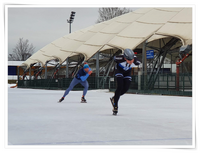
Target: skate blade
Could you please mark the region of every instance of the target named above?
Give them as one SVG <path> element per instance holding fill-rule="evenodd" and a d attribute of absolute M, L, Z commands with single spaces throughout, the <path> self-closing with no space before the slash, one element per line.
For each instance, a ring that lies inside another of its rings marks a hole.
<path fill-rule="evenodd" d="M 112 98 L 110 98 L 111 103 L 114 108 L 112 101 Z"/>
<path fill-rule="evenodd" d="M 88 103 L 86 101 L 82 101 L 79 103 Z"/>
<path fill-rule="evenodd" d="M 118 113 L 114 113 L 113 111 L 113 115 L 116 116 L 117 114 Z"/>

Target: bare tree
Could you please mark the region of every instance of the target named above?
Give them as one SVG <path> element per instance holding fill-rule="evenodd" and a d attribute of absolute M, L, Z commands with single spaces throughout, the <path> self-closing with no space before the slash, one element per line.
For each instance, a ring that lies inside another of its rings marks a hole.
<path fill-rule="evenodd" d="M 24 61 L 28 59 L 33 53 L 35 48 L 32 44 L 29 44 L 29 40 L 28 39 L 24 40 L 22 39 L 24 38 L 19 38 L 19 40 L 14 49 L 13 48 L 13 53 L 8 55 L 8 60 L 15 61 Z"/>
<path fill-rule="evenodd" d="M 109 20 L 113 18 L 129 12 L 130 12 L 132 11 L 126 8 L 110 7 L 112 8 L 99 8 L 99 17 L 97 21 L 97 23 L 98 23 Z"/>

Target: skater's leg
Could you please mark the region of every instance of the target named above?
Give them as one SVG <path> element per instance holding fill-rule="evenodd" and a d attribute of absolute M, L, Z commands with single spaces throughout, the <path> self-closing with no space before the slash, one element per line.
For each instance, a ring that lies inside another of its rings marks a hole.
<path fill-rule="evenodd" d="M 123 88 L 121 92 L 120 96 L 126 93 L 128 90 L 130 86 L 131 82 L 131 77 L 129 76 L 125 77 L 124 76 L 123 83 Z"/>
<path fill-rule="evenodd" d="M 85 95 L 86 95 L 89 85 L 87 81 L 87 80 L 83 82 L 82 81 L 80 82 L 83 87 L 84 87 L 83 94 L 81 98 L 81 103 L 86 103 Z"/>
<path fill-rule="evenodd" d="M 89 87 L 89 86 L 87 79 L 86 81 L 80 82 L 81 84 L 84 88 L 83 93 L 83 98 L 87 93 L 87 91 Z"/>
<path fill-rule="evenodd" d="M 118 106 L 118 101 L 120 97 L 123 87 L 123 76 L 119 77 L 116 77 L 117 81 L 117 88 L 115 92 L 114 99 L 114 104 L 117 108 Z"/>
<path fill-rule="evenodd" d="M 79 80 L 75 78 L 74 78 L 70 84 L 70 85 L 66 91 L 65 92 L 63 96 L 64 98 L 67 94 L 68 96 L 68 94 L 74 87 L 76 85 L 81 81 Z"/>

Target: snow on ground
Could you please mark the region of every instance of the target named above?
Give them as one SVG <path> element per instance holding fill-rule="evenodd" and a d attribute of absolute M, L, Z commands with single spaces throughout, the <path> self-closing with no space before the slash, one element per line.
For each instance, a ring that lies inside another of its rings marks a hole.
<path fill-rule="evenodd" d="M 168 145 L 192 146 L 193 142 L 192 133 L 192 98 L 190 97 L 167 96 L 155 95 L 148 95 L 126 94 L 122 96 L 119 102 L 119 112 L 117 116 L 112 116 L 112 107 L 109 98 L 115 94 L 106 90 L 89 90 L 86 96 L 88 103 L 79 103 L 83 91 L 71 91 L 62 103 L 57 103 L 63 94 L 65 90 L 48 90 L 30 89 L 10 88 L 8 87 L 8 145 Z"/>

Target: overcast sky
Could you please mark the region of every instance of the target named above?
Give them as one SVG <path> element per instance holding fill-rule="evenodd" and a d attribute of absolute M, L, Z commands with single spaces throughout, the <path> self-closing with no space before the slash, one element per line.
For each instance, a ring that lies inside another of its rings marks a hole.
<path fill-rule="evenodd" d="M 30 43 L 32 43 L 35 48 L 35 52 L 37 51 L 46 45 L 59 38 L 65 35 L 69 34 L 69 25 L 66 20 L 69 19 L 72 10 L 76 12 L 74 21 L 71 27 L 72 32 L 88 27 L 95 24 L 98 18 L 98 8 L 96 7 L 80 8 L 82 7 L 72 8 L 68 7 L 63 8 L 59 7 L 55 8 L 45 7 L 9 7 L 8 10 L 8 53 L 12 53 L 12 50 L 15 46 L 20 38 L 28 39 Z"/>
<path fill-rule="evenodd" d="M 26 5 L 22 6 L 16 5 L 10 5 L 7 10 L 8 14 L 7 17 L 8 21 L 7 25 L 8 29 L 8 54 L 12 53 L 20 37 L 21 38 L 28 39 L 30 44 L 32 44 L 35 48 L 35 52 L 42 48 L 46 45 L 59 38 L 65 35 L 69 34 L 69 25 L 66 20 L 69 19 L 72 10 L 76 12 L 74 21 L 71 26 L 71 31 L 73 32 L 90 26 L 95 24 L 99 16 L 98 9 L 100 8 L 96 7 L 54 7 L 29 7 L 32 5 Z M 133 10 L 136 8 L 128 8 Z"/>

